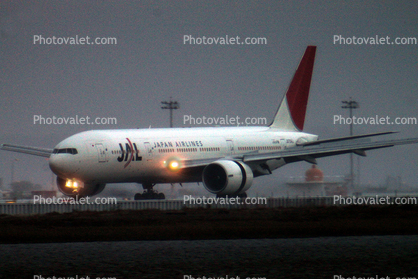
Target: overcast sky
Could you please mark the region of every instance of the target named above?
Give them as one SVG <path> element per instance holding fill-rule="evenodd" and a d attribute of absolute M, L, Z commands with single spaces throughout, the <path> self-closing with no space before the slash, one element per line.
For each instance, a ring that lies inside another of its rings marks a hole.
<path fill-rule="evenodd" d="M 317 134 L 322 138 L 344 136 L 349 133 L 349 125 L 333 125 L 334 115 L 348 116 L 348 111 L 341 108 L 341 101 L 351 97 L 360 103 L 360 108 L 354 112 L 356 116 L 373 117 L 418 117 L 418 45 L 347 45 L 333 43 L 334 35 L 349 37 L 389 37 L 392 42 L 397 37 L 418 37 L 418 2 L 411 1 L 217 1 L 216 5 L 208 1 L 3 1 L 0 4 L 0 105 L 0 142 L 52 148 L 62 140 L 75 133 L 93 129 L 109 129 L 165 127 L 169 125 L 168 110 L 160 110 L 160 102 L 172 97 L 180 103 L 181 108 L 174 112 L 174 126 L 183 127 L 183 115 L 214 117 L 235 116 L 244 117 L 265 117 L 270 122 L 307 45 L 317 45 L 317 52 L 305 127 L 306 132 Z M 361 182 L 382 183 L 387 175 L 400 176 L 408 183 L 418 187 L 418 145 L 410 145 L 368 152 L 368 157 L 361 159 Z M 15 180 L 29 180 L 44 185 L 50 183 L 51 173 L 45 158 L 2 151 L 0 155 L 0 175 L 6 184 L 10 183 L 11 164 L 15 158 Z M 45 117 L 116 117 L 117 125 L 34 125 L 34 115 Z M 192 45 L 183 43 L 184 34 L 199 37 L 263 37 L 268 44 L 252 45 Z M 116 38 L 117 43 L 110 45 L 42 45 L 33 41 L 37 34 L 44 38 L 59 37 L 95 37 Z M 353 133 L 368 133 L 384 131 L 401 131 L 396 135 L 383 138 L 397 138 L 418 137 L 418 125 L 356 125 Z M 298 163 L 276 170 L 272 176 L 256 179 L 253 186 L 272 185 L 290 176 L 303 175 L 309 163 Z M 319 159 L 319 166 L 326 175 L 339 175 L 348 173 L 349 161 L 347 155 Z"/>

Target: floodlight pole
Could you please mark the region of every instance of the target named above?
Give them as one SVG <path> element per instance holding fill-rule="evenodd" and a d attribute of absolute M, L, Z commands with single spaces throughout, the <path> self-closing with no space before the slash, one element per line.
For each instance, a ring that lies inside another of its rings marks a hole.
<path fill-rule="evenodd" d="M 354 135 L 353 134 L 353 109 L 355 109 L 359 108 L 359 102 L 358 104 L 355 100 L 354 102 L 350 96 L 349 101 L 342 101 L 343 104 L 345 104 L 341 107 L 344 109 L 349 109 L 350 119 L 351 120 L 350 127 L 350 136 Z M 354 175 L 353 156 L 353 152 L 351 152 L 350 155 L 350 179 L 351 189 L 354 189 Z"/>
<path fill-rule="evenodd" d="M 170 111 L 170 128 L 174 127 L 173 126 L 173 110 L 179 109 L 179 103 L 176 101 L 171 101 L 172 97 L 170 97 L 170 101 L 169 102 L 165 101 L 162 101 L 161 104 L 165 105 L 160 108 L 163 109 L 169 109 Z"/>

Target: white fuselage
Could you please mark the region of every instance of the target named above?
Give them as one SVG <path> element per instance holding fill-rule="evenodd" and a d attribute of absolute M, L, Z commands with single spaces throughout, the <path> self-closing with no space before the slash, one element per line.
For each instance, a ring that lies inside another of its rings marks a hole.
<path fill-rule="evenodd" d="M 57 145 L 50 157 L 50 166 L 52 171 L 62 178 L 91 183 L 118 183 L 122 182 L 155 183 L 200 182 L 202 169 L 190 169 L 186 172 L 178 171 L 181 167 L 181 162 L 218 158 L 231 158 L 250 153 L 264 153 L 279 152 L 296 145 L 298 140 L 309 141 L 317 140 L 317 136 L 301 132 L 294 132 L 282 131 L 265 127 L 207 127 L 203 128 L 142 129 L 110 130 L 96 130 L 79 133 L 64 140 Z M 178 168 L 172 169 L 167 165 L 173 160 L 179 163 Z M 273 165 L 273 169 L 277 168 L 284 164 Z"/>

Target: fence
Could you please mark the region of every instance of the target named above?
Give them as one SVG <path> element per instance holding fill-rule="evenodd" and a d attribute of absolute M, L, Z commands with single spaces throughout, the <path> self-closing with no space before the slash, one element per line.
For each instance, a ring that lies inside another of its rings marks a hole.
<path fill-rule="evenodd" d="M 77 211 L 101 211 L 124 210 L 180 210 L 186 208 L 208 208 L 217 209 L 221 208 L 228 209 L 253 208 L 275 208 L 298 207 L 334 206 L 339 204 L 334 204 L 334 200 L 333 197 L 312 197 L 288 198 L 282 197 L 280 198 L 266 198 L 267 204 L 209 204 L 192 204 L 189 202 L 185 202 L 182 200 L 162 200 L 140 201 L 119 201 L 115 204 L 56 204 L 35 204 L 30 202 L 22 203 L 0 203 L 0 214 L 15 215 L 21 215 L 44 214 L 53 212 L 62 213 Z"/>

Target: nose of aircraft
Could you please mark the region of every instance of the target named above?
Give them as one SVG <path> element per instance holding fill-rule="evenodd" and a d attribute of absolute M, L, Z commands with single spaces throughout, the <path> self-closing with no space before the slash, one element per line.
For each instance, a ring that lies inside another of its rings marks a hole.
<path fill-rule="evenodd" d="M 66 173 L 65 165 L 65 161 L 62 156 L 59 156 L 55 154 L 52 154 L 49 159 L 49 166 L 52 171 L 57 175 L 62 175 L 65 173 Z"/>
<path fill-rule="evenodd" d="M 62 177 L 71 177 L 71 175 L 75 173 L 75 170 L 73 161 L 70 154 L 51 154 L 49 161 L 49 166 L 52 171 L 57 175 L 61 176 Z"/>

